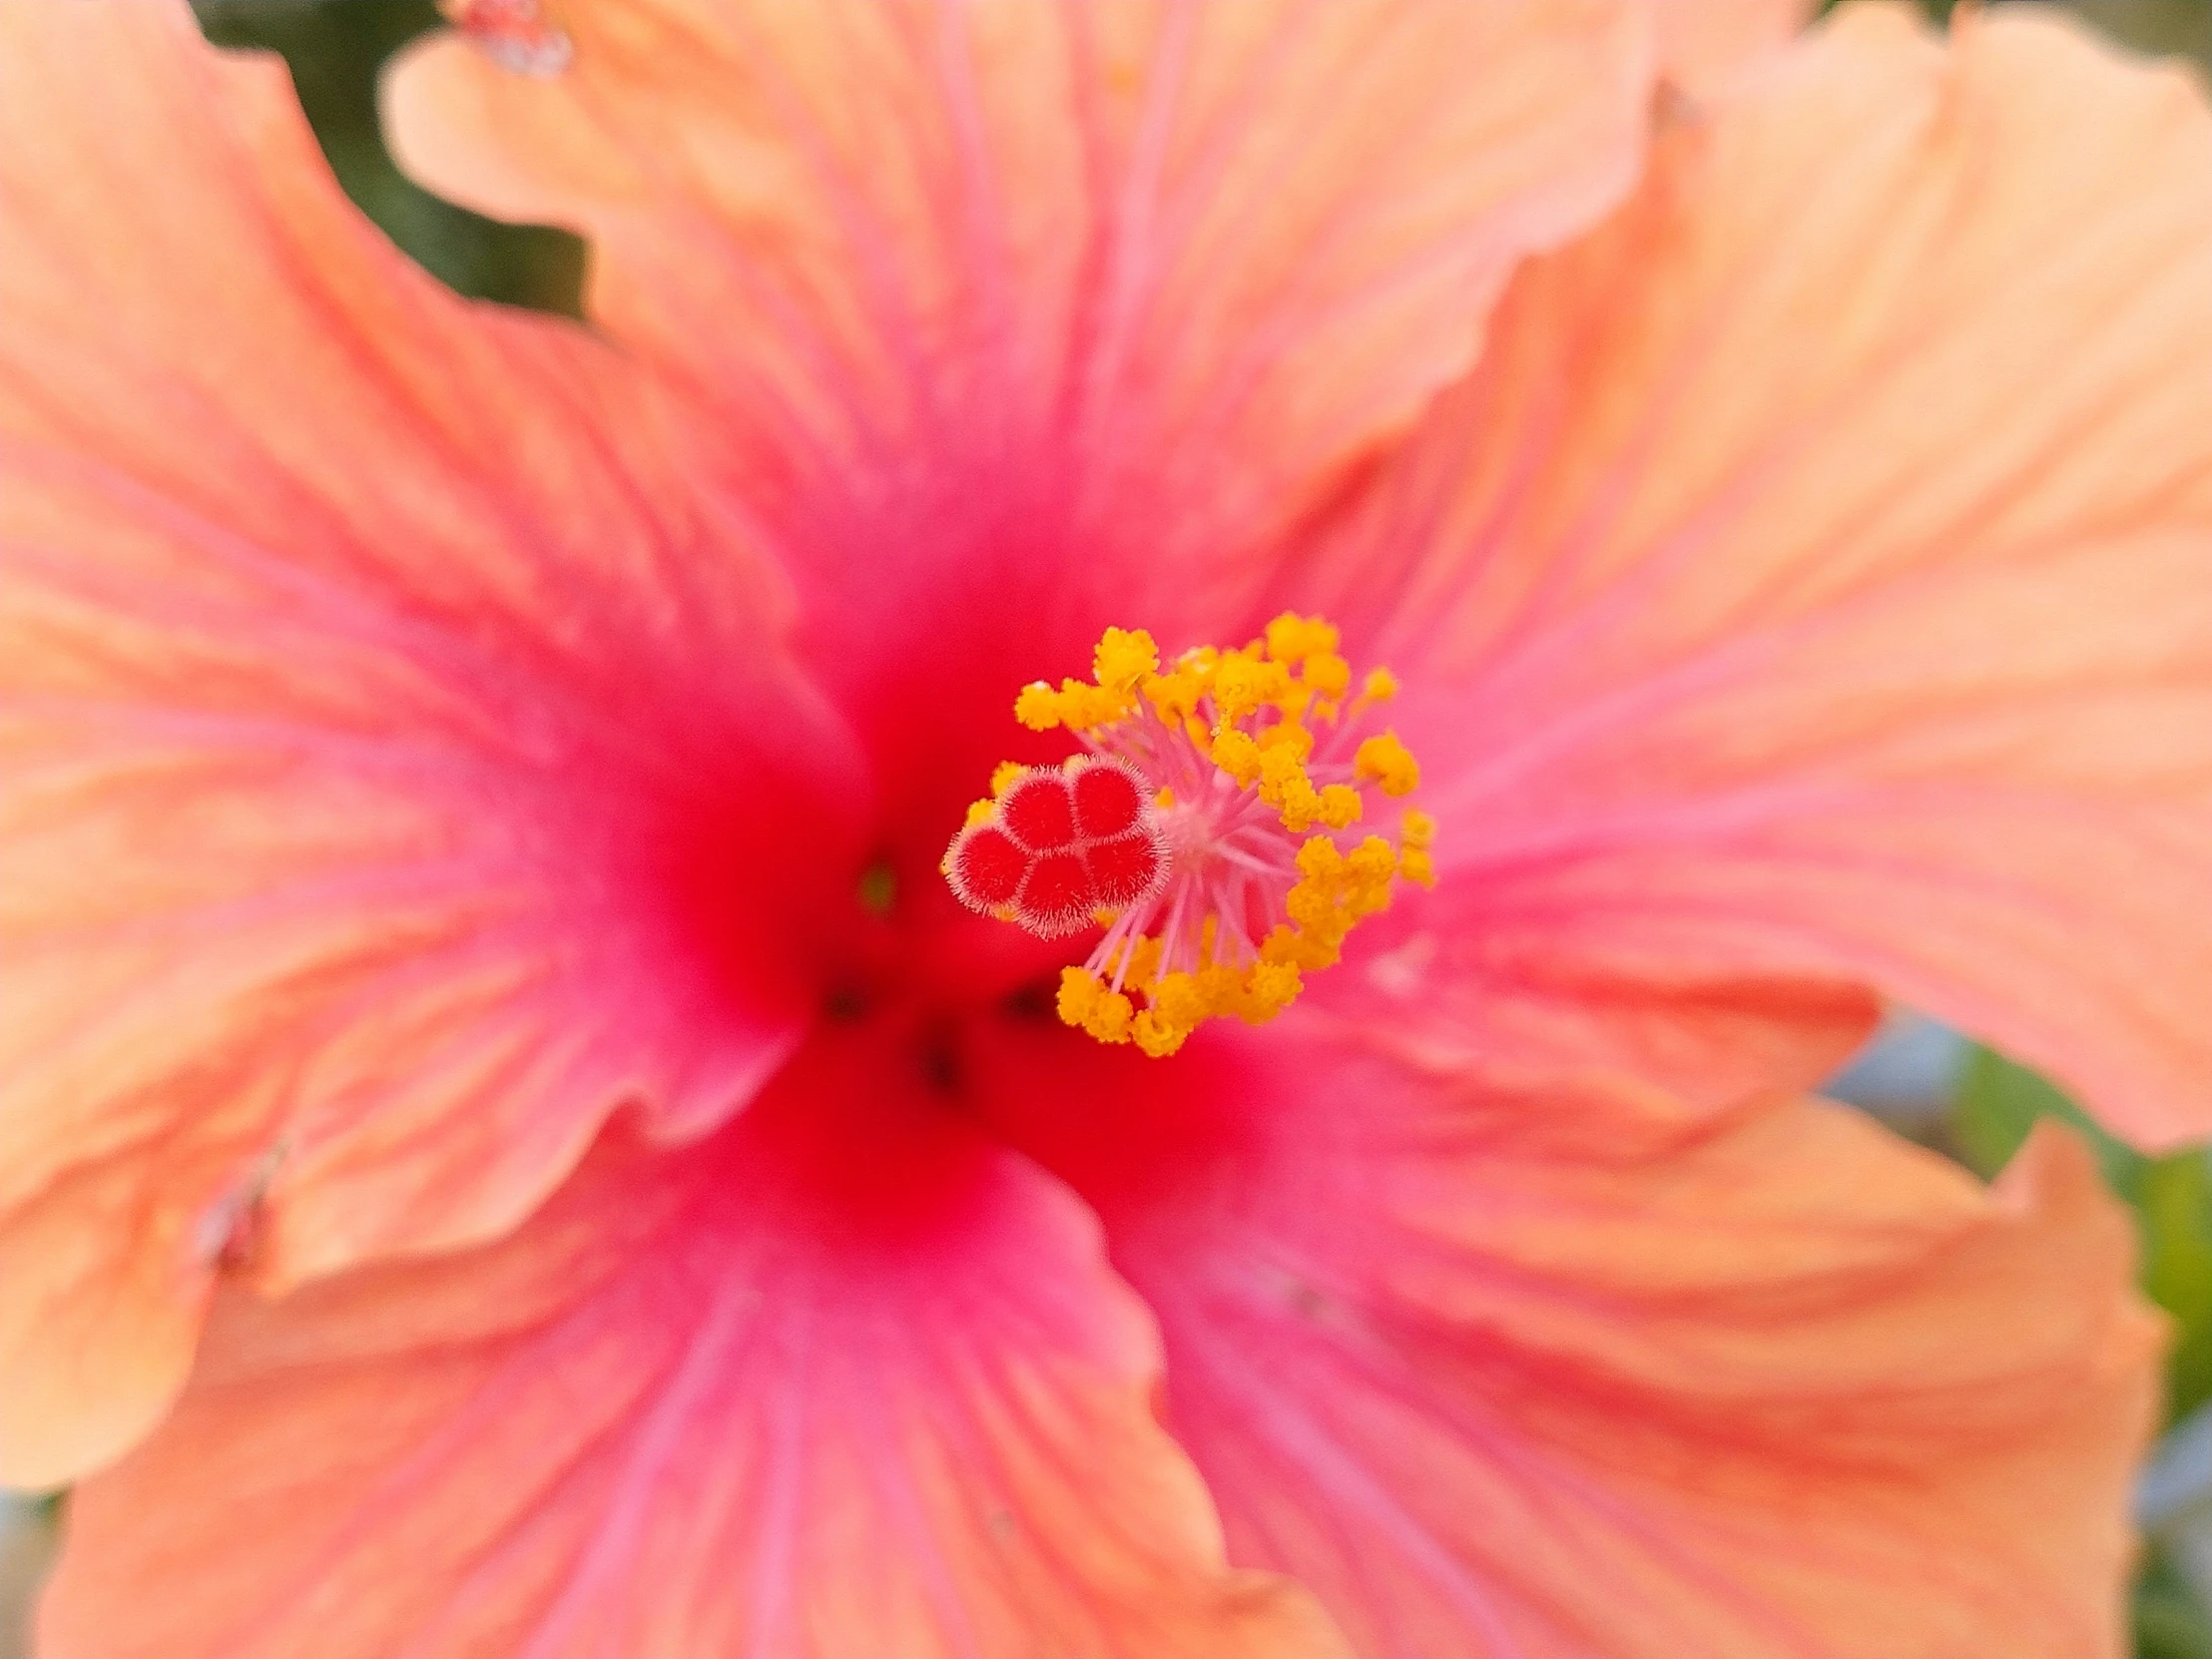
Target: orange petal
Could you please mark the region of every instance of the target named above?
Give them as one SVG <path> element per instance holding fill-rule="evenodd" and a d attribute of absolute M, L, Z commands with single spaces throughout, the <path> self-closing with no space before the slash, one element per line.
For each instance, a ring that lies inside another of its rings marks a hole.
<path fill-rule="evenodd" d="M 1715 974 L 1667 957 L 1603 950 L 1551 917 L 1528 915 L 1478 875 L 1455 875 L 1430 894 L 1403 892 L 1385 915 L 1365 925 L 1355 971 L 1317 978 L 1304 1003 L 1339 1026 L 1359 1030 L 1368 1044 L 1425 1072 L 1449 1073 L 1500 1097 L 1518 1096 L 1540 1111 L 1568 1077 L 1718 1113 L 1754 1094 L 1808 1090 L 1829 1077 L 1875 1032 L 1882 1003 L 1863 986 L 1845 981 L 1757 973 Z"/>
<path fill-rule="evenodd" d="M 614 1130 L 545 1211 L 495 1247 L 431 1264 L 365 1270 L 266 1306 L 235 1295 L 218 1311 L 193 1387 L 153 1440 L 75 1493 L 63 1559 L 42 1611 L 42 1650 L 63 1659 L 290 1659 L 297 1655 L 777 1655 L 781 1659 L 1027 1659 L 1036 1654 L 1320 1659 L 1344 1650 L 1306 1596 L 1261 1574 L 1229 1570 L 1205 1490 L 1152 1415 L 1158 1352 L 1150 1322 L 1101 1261 L 1094 1221 L 1063 1191 L 927 1102 L 886 1095 L 882 1070 L 842 1049 L 810 1051 L 737 1123 L 696 1147 L 660 1153 Z"/>
<path fill-rule="evenodd" d="M 1443 857 L 1560 947 L 1673 959 L 1688 969 L 1859 975 L 2055 1073 L 2122 1133 L 2162 1145 L 2212 1130 L 2212 122 L 2185 74 L 2119 62 L 2067 26 L 2008 7 L 1966 25 L 1946 52 L 1899 11 L 1848 9 L 1737 98 L 1666 132 L 1640 199 L 1588 244 L 1531 266 L 1500 308 L 1484 365 L 1449 395 L 1389 477 L 1346 519 L 1303 601 L 1336 614 L 1366 604 L 1362 648 L 1452 688 L 1423 725 L 1409 708 L 1399 724 L 1431 766 Z"/>
<path fill-rule="evenodd" d="M 1539 1098 L 1497 1094 L 1460 1070 L 1422 1071 L 1289 1032 L 1297 1013 L 1264 1036 L 1191 1045 L 1166 1085 L 1134 1063 L 1100 1098 L 1000 1098 L 993 1114 L 1099 1209 L 1118 1265 L 1162 1322 L 1170 1421 L 1221 1505 L 1233 1560 L 1290 1574 L 1319 1594 L 1361 1652 L 1558 1659 L 1772 1659 L 1779 1654 L 2118 1656 L 2131 1470 L 2151 1428 L 2159 1325 L 2131 1292 L 2132 1230 L 2080 1145 L 2061 1131 L 2040 1133 L 1994 1193 L 1853 1113 L 1811 1102 L 1759 1104 L 1721 1118 L 1586 1074 Z"/>
<path fill-rule="evenodd" d="M 932 477 L 962 468 L 1001 497 L 1012 480 L 1052 480 L 1054 514 L 1119 514 L 1157 551 L 1163 535 L 1215 542 L 1297 510 L 1331 467 L 1399 426 L 1474 354 L 1488 302 L 1516 259 L 1584 227 L 1627 189 L 1640 154 L 1651 80 L 1649 19 L 1632 0 L 1487 0 L 1476 6 L 1379 0 L 1165 7 L 1128 0 L 1063 8 L 1010 0 L 963 8 L 603 0 L 556 10 L 575 40 L 572 66 L 556 77 L 517 76 L 458 36 L 415 49 L 387 82 L 387 121 L 404 164 L 434 189 L 507 217 L 557 219 L 593 238 L 593 315 L 714 398 L 762 477 L 846 497 L 928 459 Z"/>
<path fill-rule="evenodd" d="M 379 1251 L 444 1245 L 504 1227 L 559 1177 L 616 1101 L 645 1094 L 668 1133 L 699 1129 L 735 1104 L 795 1040 L 801 991 L 748 968 L 787 880 L 745 857 L 770 829 L 757 806 L 808 729 L 777 661 L 777 582 L 667 469 L 679 443 L 614 354 L 568 325 L 460 303 L 398 258 L 336 193 L 278 63 L 208 50 L 183 4 L 81 6 L 12 0 L 0 22 L 0 549 L 4 886 L 0 1138 L 0 1480 L 55 1481 L 121 1448 L 180 1381 L 214 1273 L 232 1265 L 279 1282 Z M 706 908 L 717 936 L 686 934 L 676 918 Z"/>

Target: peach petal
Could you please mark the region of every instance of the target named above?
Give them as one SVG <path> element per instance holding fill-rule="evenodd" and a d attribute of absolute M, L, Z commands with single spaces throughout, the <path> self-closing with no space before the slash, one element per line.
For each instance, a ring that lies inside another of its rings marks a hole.
<path fill-rule="evenodd" d="M 1655 0 L 1660 62 L 1670 84 L 1695 96 L 1728 90 L 1738 77 L 1772 60 L 1777 50 L 1806 25 L 1819 0 Z"/>
<path fill-rule="evenodd" d="M 615 1128 L 546 1209 L 497 1246 L 431 1264 L 366 1269 L 267 1305 L 233 1294 L 217 1312 L 192 1388 L 153 1439 L 74 1495 L 65 1554 L 42 1611 L 41 1651 L 55 1659 L 526 1656 L 772 1654 L 781 1659 L 1030 1659 L 1034 1655 L 1287 1659 L 1342 1655 L 1342 1644 L 1303 1593 L 1266 1575 L 1228 1569 L 1205 1489 L 1153 1417 L 1157 1341 L 1143 1311 L 1103 1267 L 1094 1221 L 1058 1187 L 924 1101 L 888 1097 L 874 1057 L 817 1047 L 714 1139 L 668 1153 Z"/>
<path fill-rule="evenodd" d="M 1491 1091 L 1478 1076 L 1382 1060 L 1301 1023 L 1298 1038 L 1225 1038 L 1164 1086 L 1130 1064 L 1100 1098 L 1000 1099 L 999 1120 L 1101 1212 L 1116 1263 L 1162 1322 L 1170 1422 L 1221 1504 L 1233 1560 L 1290 1574 L 1318 1594 L 1362 1653 L 1544 1659 L 1774 1659 L 1778 1655 L 2118 1657 L 2131 1468 L 2151 1429 L 2160 1326 L 2131 1292 L 2132 1230 L 2081 1145 L 2060 1131 L 2039 1133 L 1994 1193 L 1841 1108 L 1769 1098 L 1720 1115 L 1631 1086 L 1566 1075 L 1548 1099 Z"/>
<path fill-rule="evenodd" d="M 1642 195 L 1597 237 L 1528 269 L 1501 305 L 1483 366 L 1441 400 L 1421 436 L 1308 558 L 1302 602 L 1359 616 L 1362 647 L 1448 691 L 1401 722 L 1431 765 L 1444 855 L 1523 931 L 1702 969 L 1855 976 L 1982 1035 L 2059 1077 L 2119 1132 L 2164 1146 L 2212 1128 L 2212 117 L 2184 73 L 2120 62 L 2069 27 L 2007 7 L 1965 24 L 1946 51 L 1898 10 L 1849 8 L 1736 97 L 1667 130 Z"/>
<path fill-rule="evenodd" d="M 1802 1092 L 1832 1075 L 1874 1033 L 1883 1012 L 1879 998 L 1853 982 L 1766 973 L 1716 974 L 1664 956 L 1612 949 L 1523 913 L 1477 873 L 1447 876 L 1432 894 L 1402 894 L 1385 915 L 1365 925 L 1358 959 L 1315 980 L 1302 1006 L 1328 1028 L 1423 1072 L 1452 1075 L 1498 1097 L 1518 1097 L 1537 1110 L 1568 1080 L 1710 1112 L 1727 1111 L 1758 1091 Z"/>
<path fill-rule="evenodd" d="M 734 1107 L 794 1043 L 806 1006 L 763 948 L 758 796 L 804 789 L 839 741 L 799 691 L 775 644 L 788 596 L 715 507 L 675 482 L 682 435 L 610 352 L 569 325 L 461 303 L 405 263 L 342 201 L 298 113 L 282 65 L 209 50 L 182 3 L 81 6 L 14 0 L 0 11 L 0 690 L 4 688 L 0 1018 L 0 1480 L 57 1481 L 121 1449 L 180 1382 L 213 1277 L 232 1269 L 278 1284 L 377 1252 L 446 1245 L 504 1228 L 559 1178 L 615 1103 L 644 1096 L 664 1133 L 694 1133 Z M 834 846 L 845 810 L 823 808 L 823 837 Z"/>
<path fill-rule="evenodd" d="M 386 82 L 387 121 L 404 165 L 434 189 L 496 213 L 576 225 L 595 243 L 590 309 L 605 327 L 700 390 L 737 437 L 752 486 L 849 496 L 854 470 L 878 490 L 921 457 L 1005 496 L 1007 476 L 1039 480 L 1052 512 L 1092 527 L 1072 553 L 1098 555 L 1095 520 L 1112 516 L 1145 548 L 1239 545 L 1312 500 L 1334 467 L 1399 427 L 1475 353 L 1488 303 L 1516 259 L 1582 229 L 1626 191 L 1641 152 L 1652 70 L 1649 15 L 1630 0 L 1490 0 L 1470 6 L 1356 0 L 1304 7 L 1268 0 L 1207 4 L 783 5 L 604 0 L 561 13 L 576 41 L 573 65 L 558 77 L 516 77 L 458 37 L 414 49 Z M 799 549 L 838 572 L 875 568 L 890 524 L 871 518 L 867 545 Z M 966 562 L 1011 556 L 1003 523 L 951 555 Z"/>

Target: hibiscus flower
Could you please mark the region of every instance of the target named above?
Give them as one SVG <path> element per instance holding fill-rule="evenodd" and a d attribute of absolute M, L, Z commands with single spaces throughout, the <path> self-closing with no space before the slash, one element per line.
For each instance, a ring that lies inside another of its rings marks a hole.
<path fill-rule="evenodd" d="M 2041 1064 L 2146 1145 L 2205 1131 L 2212 1059 L 2212 116 L 2181 75 L 2122 64 L 2053 22 L 1999 15 L 1937 42 L 1901 10 L 1854 10 L 1767 57 L 1772 8 L 1591 0 L 1310 6 L 576 4 L 561 50 L 433 43 L 389 89 L 403 157 L 434 189 L 592 238 L 591 328 L 460 302 L 408 266 L 337 197 L 276 65 L 203 47 L 182 4 L 0 4 L 0 550 L 5 550 L 7 1101 L 0 1113 L 0 1479 L 77 1485 L 38 1640 L 51 1659 L 428 1655 L 811 1659 L 1139 1655 L 2078 1655 L 2112 1652 L 2156 1333 L 2128 1290 L 2128 1230 L 2074 1141 L 2038 1135 L 1994 1191 L 1807 1094 L 1900 998 Z"/>

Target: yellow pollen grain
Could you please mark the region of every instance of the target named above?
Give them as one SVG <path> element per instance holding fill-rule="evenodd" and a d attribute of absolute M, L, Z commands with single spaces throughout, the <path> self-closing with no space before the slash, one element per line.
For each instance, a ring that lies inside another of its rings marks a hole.
<path fill-rule="evenodd" d="M 994 769 L 990 782 L 991 795 L 993 799 L 1001 799 L 1011 787 L 1028 769 L 1018 762 L 1006 761 L 1001 763 Z"/>

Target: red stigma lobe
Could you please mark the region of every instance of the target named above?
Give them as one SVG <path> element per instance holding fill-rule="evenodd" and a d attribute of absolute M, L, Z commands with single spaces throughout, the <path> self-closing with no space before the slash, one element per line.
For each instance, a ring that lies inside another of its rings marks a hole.
<path fill-rule="evenodd" d="M 943 866 L 956 896 L 969 907 L 1009 919 L 1044 937 L 1060 936 L 1093 924 L 1101 911 L 1117 911 L 1156 895 L 1169 874 L 1163 836 L 1151 817 L 1142 783 L 1124 762 L 1085 760 L 1064 769 L 1028 769 L 1012 779 L 992 803 L 979 804 L 978 814 L 950 846 Z"/>

